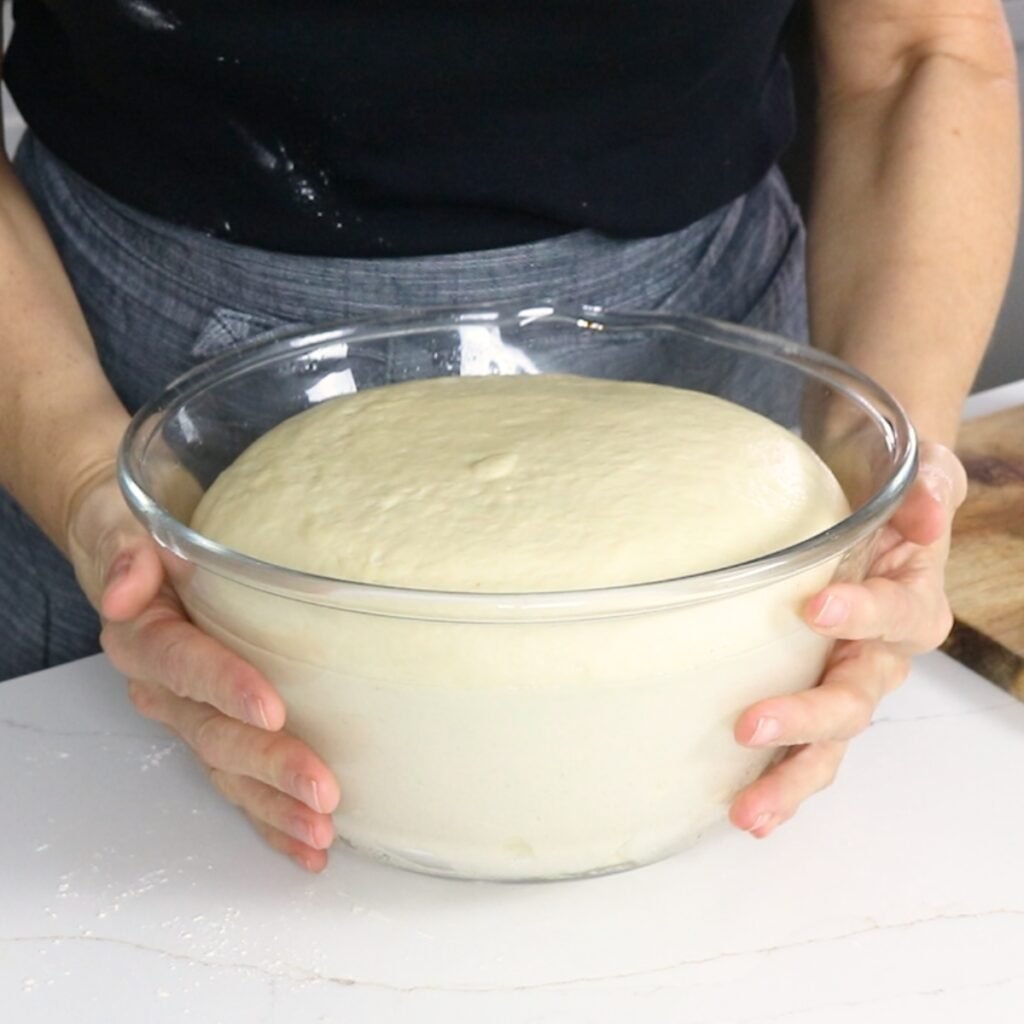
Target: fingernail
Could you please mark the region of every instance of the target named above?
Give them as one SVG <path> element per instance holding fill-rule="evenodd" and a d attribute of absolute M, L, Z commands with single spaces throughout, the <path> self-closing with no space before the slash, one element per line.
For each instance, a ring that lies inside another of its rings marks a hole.
<path fill-rule="evenodd" d="M 243 699 L 244 708 L 243 715 L 245 721 L 252 725 L 265 729 L 269 731 L 270 727 L 268 719 L 266 715 L 265 708 L 262 700 L 247 694 Z"/>
<path fill-rule="evenodd" d="M 129 553 L 123 553 L 116 558 L 111 566 L 106 579 L 106 585 L 109 586 L 116 582 L 127 574 L 130 568 L 132 561 L 132 555 Z"/>
<path fill-rule="evenodd" d="M 316 780 L 302 775 L 295 775 L 293 782 L 293 793 L 305 804 L 318 812 L 323 814 L 323 808 L 320 801 L 319 786 Z"/>
<path fill-rule="evenodd" d="M 315 873 L 315 871 L 312 860 L 308 854 L 300 853 L 292 855 L 293 861 L 300 867 L 306 871 L 311 873 Z"/>
<path fill-rule="evenodd" d="M 749 741 L 750 745 L 763 745 L 772 742 L 780 736 L 781 732 L 781 723 L 775 718 L 766 716 L 759 718 L 754 732 Z"/>
<path fill-rule="evenodd" d="M 848 608 L 846 602 L 829 593 L 814 619 L 815 624 L 824 627 L 834 627 L 839 625 L 847 618 Z"/>
<path fill-rule="evenodd" d="M 953 490 L 953 482 L 951 478 L 939 470 L 930 467 L 926 470 L 922 471 L 921 478 L 926 489 L 935 500 L 942 504 L 946 504 L 952 496 Z"/>
<path fill-rule="evenodd" d="M 757 832 L 763 829 L 769 828 L 774 825 L 776 816 L 773 812 L 762 812 L 757 818 L 748 831 L 752 833 Z"/>
<path fill-rule="evenodd" d="M 302 822 L 303 835 L 298 837 L 302 839 L 307 845 L 315 849 L 325 849 L 329 848 L 333 841 L 333 832 L 329 829 L 325 830 L 321 823 L 319 829 L 316 825 L 306 822 Z"/>
<path fill-rule="evenodd" d="M 309 846 L 317 849 L 319 845 L 316 838 L 314 828 L 310 823 L 299 817 L 292 817 L 288 823 L 288 832 L 295 838 Z"/>

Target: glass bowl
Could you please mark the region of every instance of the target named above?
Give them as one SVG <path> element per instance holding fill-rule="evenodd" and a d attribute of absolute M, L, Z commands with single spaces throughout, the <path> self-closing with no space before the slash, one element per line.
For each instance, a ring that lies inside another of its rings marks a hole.
<path fill-rule="evenodd" d="M 737 716 L 756 700 L 812 687 L 820 676 L 830 645 L 801 622 L 802 602 L 835 577 L 859 579 L 871 557 L 873 541 L 917 469 L 915 434 L 897 403 L 874 382 L 826 354 L 758 332 L 697 318 L 541 306 L 530 309 L 446 309 L 377 321 L 280 330 L 226 352 L 175 381 L 134 417 L 120 450 L 120 482 L 130 506 L 164 549 L 170 575 L 192 619 L 264 672 L 287 703 L 289 728 L 323 756 L 342 783 L 336 831 L 350 845 L 399 866 L 442 875 L 509 880 L 575 877 L 640 866 L 683 849 L 723 819 L 733 795 L 765 769 L 773 754 L 741 748 L 731 734 Z M 189 529 L 190 517 L 205 488 L 254 440 L 286 418 L 331 397 L 414 378 L 459 374 L 549 372 L 645 381 L 709 392 L 747 405 L 800 433 L 834 471 L 850 498 L 851 515 L 818 536 L 751 561 L 685 577 L 614 588 L 555 593 L 467 594 L 367 585 L 290 570 L 231 551 Z"/>

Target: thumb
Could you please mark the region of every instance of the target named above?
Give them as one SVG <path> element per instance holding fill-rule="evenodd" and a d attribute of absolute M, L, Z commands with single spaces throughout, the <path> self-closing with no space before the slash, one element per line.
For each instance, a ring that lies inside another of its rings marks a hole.
<path fill-rule="evenodd" d="M 164 581 L 164 569 L 154 542 L 147 536 L 122 534 L 104 573 L 104 584 L 99 603 L 99 610 L 102 617 L 108 620 L 118 622 L 135 618 L 154 600 Z"/>
<path fill-rule="evenodd" d="M 936 443 L 921 442 L 918 476 L 900 507 L 893 516 L 892 523 L 906 539 L 919 544 L 929 544 L 943 537 L 948 531 L 955 512 L 964 499 L 967 486 L 966 474 L 960 461 L 950 449 Z"/>
<path fill-rule="evenodd" d="M 109 477 L 97 483 L 77 501 L 67 529 L 69 554 L 79 583 L 92 604 L 105 619 L 122 621 L 136 617 L 151 603 L 164 581 L 164 570 L 157 546 L 128 508 L 114 479 Z"/>

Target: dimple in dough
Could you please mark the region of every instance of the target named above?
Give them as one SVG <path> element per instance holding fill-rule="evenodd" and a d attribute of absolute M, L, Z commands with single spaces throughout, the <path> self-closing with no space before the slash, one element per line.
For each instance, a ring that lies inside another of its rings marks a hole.
<path fill-rule="evenodd" d="M 831 526 L 847 512 L 846 499 L 831 473 L 801 439 L 765 418 L 715 396 L 663 386 L 561 375 L 438 378 L 405 383 L 323 403 L 281 424 L 250 447 L 210 488 L 194 515 L 193 528 L 235 550 L 278 565 L 357 582 L 464 592 L 533 592 L 605 587 L 667 579 L 742 562 L 796 543 Z"/>

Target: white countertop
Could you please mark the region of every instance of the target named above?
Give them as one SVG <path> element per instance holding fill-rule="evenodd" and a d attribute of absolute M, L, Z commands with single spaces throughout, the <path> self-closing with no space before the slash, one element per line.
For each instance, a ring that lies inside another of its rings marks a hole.
<path fill-rule="evenodd" d="M 101 656 L 0 685 L 0 819 L 8 825 L 0 849 L 0 1020 L 8 1024 L 43 1022 L 288 1022 L 570 1024 L 786 1022 L 792 1024 L 1020 1022 L 1024 998 L 1024 705 L 939 653 L 919 659 L 908 683 L 884 703 L 872 727 L 852 745 L 839 779 L 763 843 L 724 827 L 687 853 L 645 869 L 582 882 L 518 886 L 454 882 L 403 873 L 338 848 L 326 873 L 313 879 L 262 847 L 244 821 L 213 794 L 192 758 L 165 732 L 135 715 L 113 670 Z M 1024 400 L 1024 384 L 971 401 L 976 414 Z"/>

